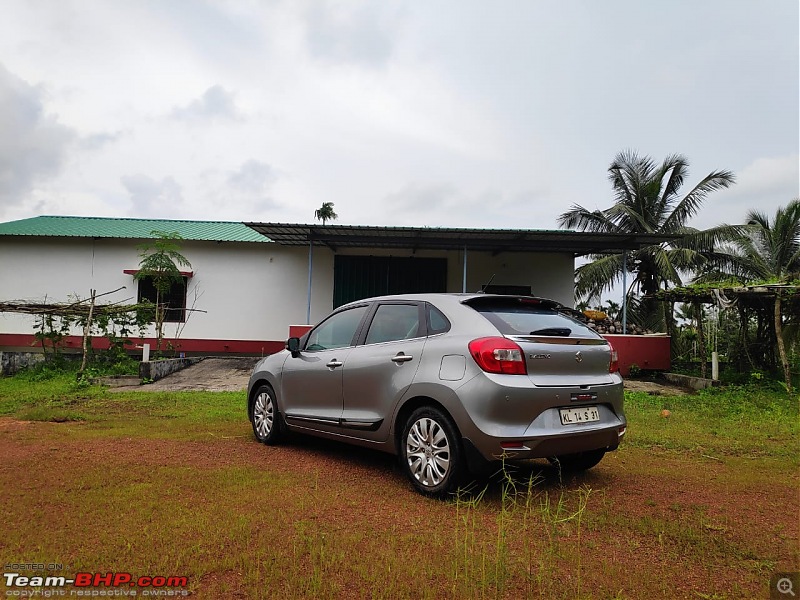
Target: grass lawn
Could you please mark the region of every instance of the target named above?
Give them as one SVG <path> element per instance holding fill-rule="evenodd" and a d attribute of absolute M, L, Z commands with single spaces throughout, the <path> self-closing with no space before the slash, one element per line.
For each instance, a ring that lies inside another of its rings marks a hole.
<path fill-rule="evenodd" d="M 186 576 L 185 590 L 199 598 L 701 598 L 716 599 L 767 598 L 772 573 L 800 570 L 798 546 L 799 487 L 798 401 L 784 392 L 748 387 L 681 396 L 626 395 L 630 430 L 622 447 L 585 475 L 564 479 L 544 462 L 514 467 L 487 485 L 448 501 L 434 501 L 415 494 L 390 456 L 301 436 L 278 448 L 256 444 L 244 414 L 244 392 L 112 393 L 102 388 L 75 384 L 69 375 L 43 379 L 17 377 L 0 379 L 0 497 L 5 512 L 0 523 L 0 556 L 5 564 L 38 563 L 62 565 L 62 570 L 22 574 L 74 576 L 75 572 L 130 572 L 137 576 Z M 146 588 L 121 588 L 142 595 Z"/>

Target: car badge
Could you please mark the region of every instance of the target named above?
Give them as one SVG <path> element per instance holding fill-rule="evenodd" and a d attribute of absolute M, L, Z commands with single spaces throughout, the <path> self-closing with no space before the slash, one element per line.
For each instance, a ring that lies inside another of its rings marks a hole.
<path fill-rule="evenodd" d="M 583 358 L 582 354 L 579 350 L 575 355 L 575 359 L 578 363 L 582 362 Z"/>

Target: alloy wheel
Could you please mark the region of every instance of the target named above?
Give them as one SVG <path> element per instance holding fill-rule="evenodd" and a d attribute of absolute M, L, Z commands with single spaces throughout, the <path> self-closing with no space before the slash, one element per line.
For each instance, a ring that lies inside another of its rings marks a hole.
<path fill-rule="evenodd" d="M 446 478 L 451 466 L 451 456 L 450 443 L 444 430 L 438 422 L 428 417 L 422 417 L 413 423 L 408 432 L 406 440 L 406 455 L 409 469 L 413 477 L 422 485 L 428 487 L 434 487 L 440 484 Z"/>
<path fill-rule="evenodd" d="M 253 417 L 254 428 L 259 438 L 263 440 L 267 438 L 274 427 L 275 421 L 275 406 L 271 395 L 266 391 L 262 391 L 257 396 L 254 404 Z"/>

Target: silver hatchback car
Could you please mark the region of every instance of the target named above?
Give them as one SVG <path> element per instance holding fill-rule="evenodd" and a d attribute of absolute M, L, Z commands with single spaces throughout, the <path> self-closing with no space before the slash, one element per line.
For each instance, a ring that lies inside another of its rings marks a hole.
<path fill-rule="evenodd" d="M 255 368 L 248 386 L 248 414 L 257 441 L 273 445 L 291 430 L 382 450 L 399 456 L 401 466 L 418 492 L 439 497 L 454 491 L 470 473 L 480 473 L 495 462 L 546 457 L 565 470 L 584 470 L 595 466 L 606 452 L 617 448 L 626 431 L 622 379 L 618 372 L 616 354 L 608 341 L 568 314 L 561 304 L 542 298 L 480 294 L 417 294 L 364 299 L 340 307 L 301 338 L 289 338 L 285 350 L 263 359 Z"/>

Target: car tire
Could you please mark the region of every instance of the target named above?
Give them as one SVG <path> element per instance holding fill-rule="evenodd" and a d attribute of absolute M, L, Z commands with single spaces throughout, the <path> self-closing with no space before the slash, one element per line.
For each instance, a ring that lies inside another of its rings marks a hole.
<path fill-rule="evenodd" d="M 423 494 L 435 497 L 443 497 L 455 491 L 460 485 L 464 469 L 460 439 L 455 426 L 447 415 L 437 408 L 425 406 L 415 410 L 408 419 L 402 433 L 400 451 L 401 466 L 416 490 Z"/>
<path fill-rule="evenodd" d="M 563 472 L 574 473 L 582 472 L 590 469 L 595 466 L 601 461 L 605 454 L 605 450 L 601 449 L 572 454 L 559 456 L 550 458 L 550 462 L 557 467 Z"/>
<path fill-rule="evenodd" d="M 250 418 L 254 434 L 257 440 L 262 443 L 269 445 L 273 445 L 279 442 L 283 436 L 283 430 L 275 394 L 271 386 L 266 384 L 259 387 L 253 397 L 253 402 L 251 410 Z"/>

